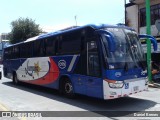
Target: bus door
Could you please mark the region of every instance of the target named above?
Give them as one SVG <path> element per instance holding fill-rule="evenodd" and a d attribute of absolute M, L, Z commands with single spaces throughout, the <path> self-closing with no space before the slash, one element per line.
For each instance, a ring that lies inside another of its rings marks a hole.
<path fill-rule="evenodd" d="M 97 46 L 96 42 L 88 39 L 86 40 L 91 42 L 84 42 L 84 49 L 80 56 L 79 61 L 76 68 L 76 74 L 72 75 L 72 78 L 75 86 L 74 89 L 76 93 L 78 93 L 94 97 L 100 97 L 102 93 L 102 82 L 99 58 Z"/>
<path fill-rule="evenodd" d="M 90 41 L 88 42 L 87 43 L 87 75 L 86 79 L 87 93 L 88 96 L 97 97 L 102 97 L 102 83 L 101 70 L 100 59 L 99 55 L 96 41 Z"/>

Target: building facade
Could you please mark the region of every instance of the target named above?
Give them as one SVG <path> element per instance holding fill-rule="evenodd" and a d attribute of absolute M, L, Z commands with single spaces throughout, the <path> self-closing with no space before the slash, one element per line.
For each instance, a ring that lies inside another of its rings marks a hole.
<path fill-rule="evenodd" d="M 7 40 L 8 38 L 8 33 L 3 33 L 1 34 L 0 35 L 0 42 L 3 40 Z"/>
<path fill-rule="evenodd" d="M 146 34 L 146 15 L 145 0 L 130 0 L 130 3 L 126 4 L 126 17 L 127 25 L 134 28 L 139 34 Z M 157 26 L 155 24 L 157 20 L 160 20 L 160 0 L 150 0 L 151 8 L 151 35 L 155 36 L 156 37 L 160 37 L 160 31 L 158 31 Z"/>

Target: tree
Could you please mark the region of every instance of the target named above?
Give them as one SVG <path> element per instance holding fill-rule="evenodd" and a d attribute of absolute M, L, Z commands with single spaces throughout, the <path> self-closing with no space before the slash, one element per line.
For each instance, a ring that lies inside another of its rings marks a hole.
<path fill-rule="evenodd" d="M 40 29 L 38 24 L 36 24 L 34 20 L 27 18 L 20 18 L 16 20 L 11 22 L 11 25 L 12 29 L 10 33 L 9 32 L 10 40 L 10 41 L 12 44 L 24 41 L 29 38 L 32 37 L 39 35 L 41 32 L 42 34 L 42 30 Z"/>

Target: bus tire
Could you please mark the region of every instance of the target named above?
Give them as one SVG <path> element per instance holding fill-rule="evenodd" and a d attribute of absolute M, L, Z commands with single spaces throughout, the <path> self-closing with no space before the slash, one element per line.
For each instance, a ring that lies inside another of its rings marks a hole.
<path fill-rule="evenodd" d="M 19 83 L 19 79 L 18 81 L 17 74 L 15 72 L 13 75 L 13 83 L 16 85 L 20 84 Z"/>
<path fill-rule="evenodd" d="M 62 88 L 62 92 L 66 97 L 70 98 L 74 98 L 75 96 L 75 95 L 72 83 L 71 82 L 67 77 L 64 81 L 63 79 Z"/>

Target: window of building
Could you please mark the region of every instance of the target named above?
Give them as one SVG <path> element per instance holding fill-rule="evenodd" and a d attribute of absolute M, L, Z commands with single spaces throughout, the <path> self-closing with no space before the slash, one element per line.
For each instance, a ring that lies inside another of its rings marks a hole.
<path fill-rule="evenodd" d="M 140 27 L 146 26 L 146 9 L 144 8 L 142 9 L 140 9 Z"/>
<path fill-rule="evenodd" d="M 157 19 L 160 19 L 160 4 L 155 5 L 151 6 L 150 10 L 151 8 L 151 25 L 154 25 Z M 142 8 L 141 10 L 140 8 L 140 27 L 142 27 L 146 26 L 146 8 Z"/>

